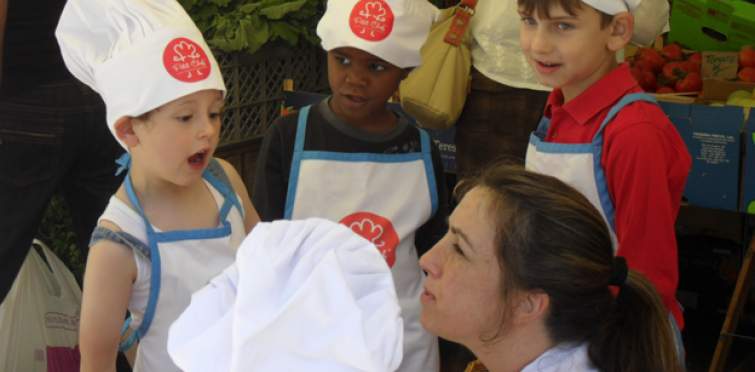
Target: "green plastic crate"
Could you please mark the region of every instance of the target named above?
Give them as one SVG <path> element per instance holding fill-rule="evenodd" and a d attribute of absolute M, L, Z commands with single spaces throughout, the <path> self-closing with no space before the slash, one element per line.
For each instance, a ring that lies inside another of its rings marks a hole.
<path fill-rule="evenodd" d="M 668 37 L 669 42 L 678 42 L 698 51 L 740 51 L 743 45 L 755 45 L 755 3 L 739 0 L 674 0 L 670 24 L 671 30 Z"/>

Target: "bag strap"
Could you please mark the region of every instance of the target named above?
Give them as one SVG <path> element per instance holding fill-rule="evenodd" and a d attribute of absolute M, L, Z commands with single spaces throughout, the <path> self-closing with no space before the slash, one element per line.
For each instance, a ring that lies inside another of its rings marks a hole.
<path fill-rule="evenodd" d="M 444 41 L 447 43 L 458 47 L 462 40 L 464 33 L 475 10 L 478 0 L 463 0 L 458 6 L 448 31 L 445 36 Z"/>

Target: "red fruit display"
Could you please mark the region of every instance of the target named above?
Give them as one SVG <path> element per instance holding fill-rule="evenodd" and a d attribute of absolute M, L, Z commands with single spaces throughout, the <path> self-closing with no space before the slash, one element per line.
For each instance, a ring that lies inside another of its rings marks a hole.
<path fill-rule="evenodd" d="M 737 75 L 741 81 L 748 83 L 755 83 L 755 67 L 744 67 Z"/>
<path fill-rule="evenodd" d="M 755 67 L 755 50 L 751 49 L 746 49 L 739 52 L 738 56 L 739 70 L 750 67 Z"/>
<path fill-rule="evenodd" d="M 659 94 L 665 94 L 676 93 L 676 91 L 670 87 L 664 86 L 659 89 L 658 89 L 656 93 Z"/>
<path fill-rule="evenodd" d="M 681 60 L 683 59 L 683 55 L 681 47 L 677 44 L 669 44 L 662 49 L 661 54 L 666 57 L 670 61 Z"/>
<path fill-rule="evenodd" d="M 654 92 L 656 89 L 657 79 L 655 75 L 651 72 L 647 71 L 644 71 L 645 77 L 645 84 L 643 87 L 644 90 L 648 92 Z"/>
<path fill-rule="evenodd" d="M 684 61 L 681 63 L 685 64 L 688 68 L 690 72 L 694 72 L 695 73 L 700 74 L 700 69 L 701 65 L 698 65 L 692 62 L 688 61 Z"/>
<path fill-rule="evenodd" d="M 640 87 L 644 87 L 645 83 L 646 83 L 645 78 L 645 73 L 637 68 L 634 67 L 629 69 L 632 76 L 637 82 Z"/>
<path fill-rule="evenodd" d="M 696 53 L 692 54 L 687 57 L 687 61 L 698 65 L 699 67 L 702 63 L 702 53 Z"/>
<path fill-rule="evenodd" d="M 685 73 L 690 72 L 690 65 L 685 62 L 678 61 L 674 61 L 665 65 L 662 69 L 661 77 L 663 81 L 667 86 L 671 87 L 675 86 L 677 80 Z"/>
<path fill-rule="evenodd" d="M 635 60 L 638 61 L 645 60 L 649 61 L 652 67 L 652 73 L 656 74 L 660 73 L 667 61 L 664 57 L 663 57 L 655 50 L 647 48 L 642 48 L 637 50 L 635 54 Z"/>
<path fill-rule="evenodd" d="M 677 80 L 675 87 L 676 92 L 697 92 L 702 91 L 703 82 L 699 74 L 692 72 L 685 75 L 681 80 Z"/>
<path fill-rule="evenodd" d="M 639 60 L 634 63 L 633 67 L 637 68 L 642 71 L 646 71 L 651 73 L 652 75 L 653 73 L 653 66 L 651 62 L 647 60 Z"/>

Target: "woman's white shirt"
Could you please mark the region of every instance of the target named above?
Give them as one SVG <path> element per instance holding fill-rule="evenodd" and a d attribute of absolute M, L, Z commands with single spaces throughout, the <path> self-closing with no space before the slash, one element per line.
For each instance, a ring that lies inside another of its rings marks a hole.
<path fill-rule="evenodd" d="M 600 372 L 595 367 L 591 365 L 587 352 L 588 343 L 578 344 L 563 344 L 557 345 L 543 353 L 536 359 L 524 368 L 521 372 Z"/>

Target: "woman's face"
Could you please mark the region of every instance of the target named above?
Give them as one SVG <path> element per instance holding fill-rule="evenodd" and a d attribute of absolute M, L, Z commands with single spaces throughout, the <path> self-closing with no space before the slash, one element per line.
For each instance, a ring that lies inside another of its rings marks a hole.
<path fill-rule="evenodd" d="M 449 231 L 437 244 L 420 259 L 420 265 L 428 273 L 421 298 L 423 309 L 420 320 L 426 330 L 446 339 L 466 345 L 495 335 L 499 328 L 502 316 L 501 272 L 494 248 L 495 233 L 493 217 L 489 210 L 487 199 L 489 191 L 485 188 L 475 187 L 466 194 L 449 219 Z"/>

